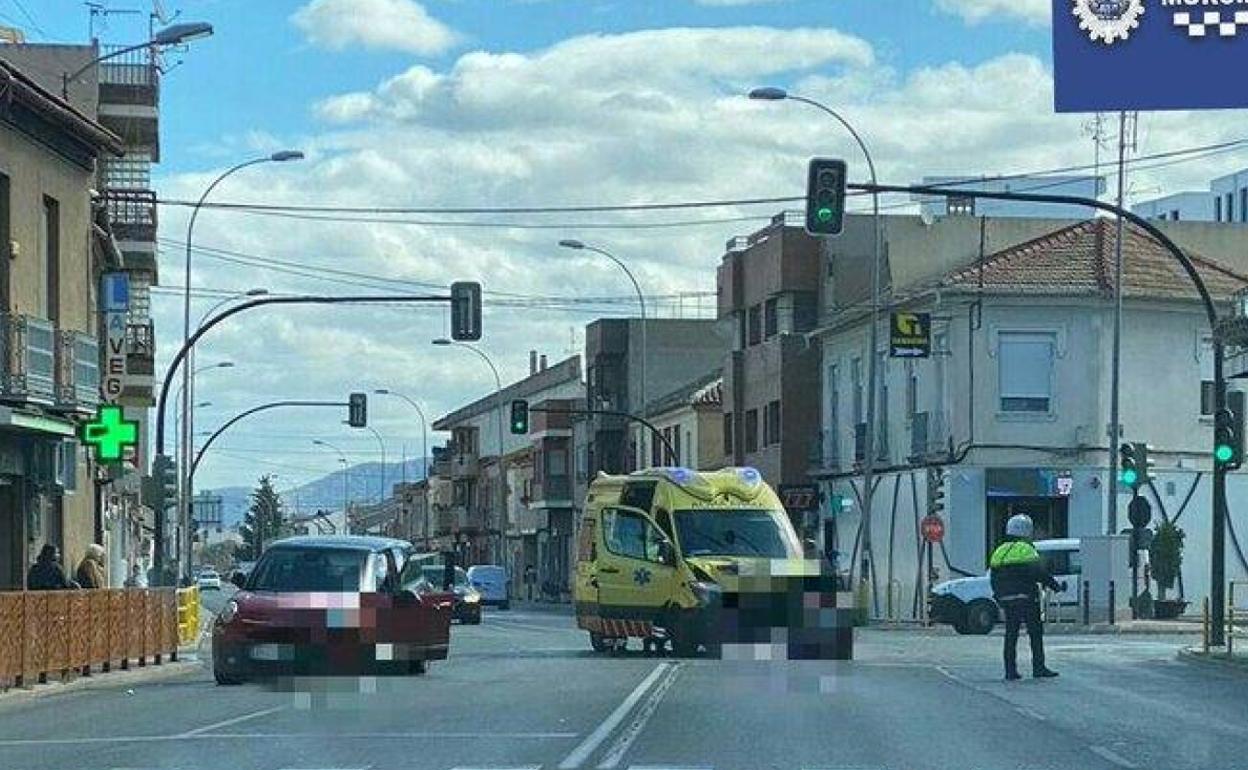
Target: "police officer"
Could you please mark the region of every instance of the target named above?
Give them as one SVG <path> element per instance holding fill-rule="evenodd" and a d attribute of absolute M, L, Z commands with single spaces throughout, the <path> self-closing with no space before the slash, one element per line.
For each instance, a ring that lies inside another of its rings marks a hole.
<path fill-rule="evenodd" d="M 1057 673 L 1046 667 L 1043 643 L 1043 628 L 1040 617 L 1038 584 L 1055 591 L 1065 590 L 1065 586 L 1055 581 L 1044 566 L 1032 540 L 1034 526 L 1031 518 L 1025 515 L 1016 515 L 1007 520 L 1005 541 L 995 549 L 990 558 L 991 582 L 994 595 L 1005 616 L 1004 664 L 1006 681 L 1020 679 L 1017 667 L 1017 647 L 1020 625 L 1026 625 L 1031 647 L 1033 678 L 1057 677 Z"/>

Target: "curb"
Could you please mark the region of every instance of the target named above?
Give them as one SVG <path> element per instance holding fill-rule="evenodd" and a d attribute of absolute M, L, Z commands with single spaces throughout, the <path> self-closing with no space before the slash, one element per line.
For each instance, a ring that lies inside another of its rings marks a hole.
<path fill-rule="evenodd" d="M 1238 658 L 1228 660 L 1220 654 L 1212 652 L 1208 653 L 1190 647 L 1180 649 L 1177 653 L 1177 658 L 1180 660 L 1205 666 L 1248 673 L 1248 659 Z"/>
<path fill-rule="evenodd" d="M 1045 636 L 1108 635 L 1131 636 L 1148 636 L 1201 635 L 1201 628 L 1196 624 L 1180 624 L 1173 627 L 1139 626 L 1099 624 L 1090 626 L 1059 624 L 1045 624 L 1044 629 Z M 930 626 L 924 626 L 918 623 L 907 623 L 887 622 L 885 623 L 872 623 L 858 628 L 862 630 L 890 633 L 927 633 L 928 635 L 953 636 L 957 635 L 952 626 L 941 624 Z"/>
<path fill-rule="evenodd" d="M 574 604 L 568 603 L 515 602 L 514 600 L 511 605 L 511 611 L 515 610 L 537 612 L 548 614 L 567 615 L 569 616 L 575 614 Z M 501 614 L 506 614 L 506 612 L 495 608 L 490 608 Z"/>
<path fill-rule="evenodd" d="M 7 703 L 74 693 L 80 691 L 123 687 L 128 684 L 145 683 L 171 678 L 193 672 L 201 667 L 201 661 L 196 657 L 186 658 L 180 651 L 178 661 L 159 664 L 150 664 L 144 667 L 133 667 L 127 670 L 115 670 L 108 673 L 98 672 L 89 677 L 78 676 L 69 681 L 40 684 L 27 688 L 13 688 L 0 693 L 0 707 Z"/>

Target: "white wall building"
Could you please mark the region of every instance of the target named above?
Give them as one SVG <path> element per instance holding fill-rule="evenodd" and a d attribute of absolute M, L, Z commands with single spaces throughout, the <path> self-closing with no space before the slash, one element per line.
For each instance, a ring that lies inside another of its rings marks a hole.
<path fill-rule="evenodd" d="M 1034 517 L 1039 537 L 1104 534 L 1107 522 L 1108 452 L 1119 443 L 1108 438 L 1115 228 L 1111 220 L 1091 220 L 1004 249 L 920 286 L 894 292 L 894 308 L 932 314 L 934 351 L 929 359 L 903 360 L 887 358 L 887 335 L 881 335 L 882 378 L 879 413 L 884 435 L 870 526 L 877 615 L 916 617 L 926 588 L 919 566 L 918 521 L 926 514 L 928 467 L 939 467 L 947 491 L 945 548 L 935 554 L 940 578 L 981 572 L 1010 515 L 1024 512 Z M 1200 381 L 1213 377 L 1208 323 L 1191 283 L 1171 256 L 1143 235 L 1130 230 L 1124 246 L 1124 297 L 1121 404 L 1122 440 L 1151 443 L 1157 463 L 1156 483 L 1144 492 L 1153 504 L 1154 519 L 1175 518 L 1188 535 L 1183 571 L 1185 596 L 1196 605 L 1209 589 L 1211 422 L 1200 410 Z M 833 545 L 844 567 L 862 568 L 861 468 L 855 465 L 855 424 L 863 413 L 868 327 L 861 309 L 836 312 L 817 333 L 823 349 L 825 462 L 813 475 L 826 482 L 828 494 L 856 502 L 838 521 Z M 1214 297 L 1222 300 L 1248 284 L 1248 274 L 1193 255 Z M 1248 538 L 1248 475 L 1235 473 L 1228 483 L 1232 529 Z M 1248 577 L 1248 561 L 1228 537 L 1228 579 Z M 1129 492 L 1120 489 L 1116 531 L 1125 527 Z"/>
<path fill-rule="evenodd" d="M 1207 191 L 1191 191 L 1172 194 L 1137 204 L 1132 207 L 1133 212 L 1150 219 L 1211 222 L 1243 224 L 1248 223 L 1248 168 L 1212 180 Z"/>

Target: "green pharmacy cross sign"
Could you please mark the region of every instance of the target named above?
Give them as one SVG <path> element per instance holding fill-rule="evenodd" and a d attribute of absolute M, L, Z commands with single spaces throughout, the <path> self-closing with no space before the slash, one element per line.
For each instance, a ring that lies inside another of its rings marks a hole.
<path fill-rule="evenodd" d="M 94 448 L 96 457 L 100 461 L 120 461 L 123 457 L 125 450 L 134 448 L 138 441 L 138 421 L 124 419 L 121 406 L 106 405 L 100 407 L 95 419 L 82 425 L 82 439 L 84 443 Z"/>

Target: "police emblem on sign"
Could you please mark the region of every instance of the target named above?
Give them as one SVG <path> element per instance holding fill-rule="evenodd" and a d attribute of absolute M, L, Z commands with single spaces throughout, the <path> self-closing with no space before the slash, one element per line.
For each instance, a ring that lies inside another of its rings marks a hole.
<path fill-rule="evenodd" d="M 1145 12 L 1144 0 L 1074 0 L 1074 16 L 1078 19 L 1080 28 L 1087 32 L 1091 40 L 1103 42 L 1108 45 L 1120 40 L 1128 40 L 1132 30 L 1138 27 L 1140 18 Z"/>

